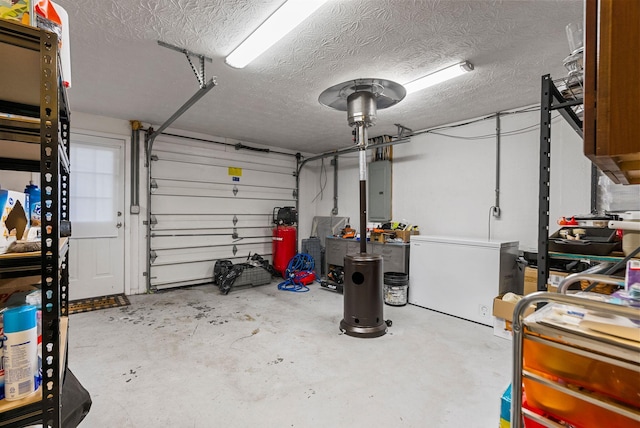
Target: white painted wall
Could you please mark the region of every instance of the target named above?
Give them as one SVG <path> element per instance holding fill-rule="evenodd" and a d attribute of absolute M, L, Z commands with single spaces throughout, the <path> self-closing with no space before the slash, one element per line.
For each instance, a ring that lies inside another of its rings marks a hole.
<path fill-rule="evenodd" d="M 35 173 L 19 171 L 14 171 L 0 170 L 0 189 L 10 190 L 14 191 L 23 192 L 26 186 L 30 181 L 39 186 L 40 182 L 40 173 Z"/>
<path fill-rule="evenodd" d="M 299 241 L 309 237 L 311 232 L 313 217 L 317 215 L 325 215 L 319 207 L 321 207 L 332 200 L 333 186 L 329 187 L 325 180 L 325 174 L 321 170 L 321 162 L 311 162 L 303 166 L 300 172 L 299 185 L 300 189 L 299 200 L 299 214 L 298 237 Z M 329 168 L 325 168 L 326 173 L 333 173 Z M 328 166 L 329 162 L 325 159 L 325 165 Z M 328 212 L 330 213 L 330 207 Z"/>
<path fill-rule="evenodd" d="M 501 155 L 500 204 L 502 212 L 500 219 L 490 218 L 489 211 L 495 200 L 495 164 L 496 138 L 465 140 L 430 134 L 413 137 L 411 143 L 393 146 L 393 220 L 403 220 L 419 226 L 422 234 L 454 236 L 468 238 L 487 239 L 491 226 L 491 240 L 519 240 L 521 249 L 534 251 L 537 247 L 539 154 L 539 111 L 514 115 L 506 115 L 501 118 L 502 134 L 524 128 L 533 127 L 520 135 L 501 137 Z M 556 219 L 562 215 L 588 214 L 590 210 L 590 161 L 583 155 L 581 138 L 559 117 L 552 122 L 552 148 L 550 230 L 554 232 Z M 340 156 L 339 183 L 339 215 L 351 216 L 353 227 L 358 227 L 359 218 L 357 154 Z M 468 138 L 494 134 L 496 125 L 495 118 L 478 123 L 440 132 Z M 333 202 L 328 200 L 316 203 L 316 213 L 328 216 Z M 327 188 L 333 189 L 333 171 L 329 168 Z M 375 127 L 369 133 L 375 136 Z"/>

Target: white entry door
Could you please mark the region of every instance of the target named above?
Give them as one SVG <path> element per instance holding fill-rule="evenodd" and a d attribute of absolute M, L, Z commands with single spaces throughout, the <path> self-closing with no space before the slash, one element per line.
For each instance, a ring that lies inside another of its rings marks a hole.
<path fill-rule="evenodd" d="M 124 140 L 71 133 L 71 144 L 70 218 L 72 226 L 72 236 L 70 242 L 70 280 L 69 299 L 73 300 L 124 293 Z"/>

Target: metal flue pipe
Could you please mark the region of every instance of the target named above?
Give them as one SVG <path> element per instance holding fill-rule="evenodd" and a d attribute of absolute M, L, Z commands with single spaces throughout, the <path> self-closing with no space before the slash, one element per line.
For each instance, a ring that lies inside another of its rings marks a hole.
<path fill-rule="evenodd" d="M 348 120 L 349 125 L 356 128 L 356 142 L 359 153 L 359 193 L 360 215 L 360 253 L 366 253 L 367 202 L 366 193 L 367 171 L 367 165 L 366 150 L 368 143 L 367 127 L 374 124 L 376 117 L 377 109 L 375 97 L 373 93 L 369 91 L 357 91 L 348 96 L 347 101 Z"/>

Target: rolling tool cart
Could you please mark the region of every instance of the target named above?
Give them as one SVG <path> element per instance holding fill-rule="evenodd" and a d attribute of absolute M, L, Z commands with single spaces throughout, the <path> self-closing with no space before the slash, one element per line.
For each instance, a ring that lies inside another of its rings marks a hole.
<path fill-rule="evenodd" d="M 568 424 L 585 428 L 611 426 L 627 428 L 640 426 L 640 315 L 640 308 L 608 303 L 607 296 L 590 293 L 571 295 L 556 293 L 539 292 L 525 296 L 515 307 L 513 319 L 513 380 L 511 426 L 517 428 L 528 426 L 560 427 Z M 567 278 L 564 282 L 578 281 L 582 279 L 604 282 L 619 281 L 606 275 L 576 274 Z M 531 304 L 546 303 L 545 307 L 524 319 L 523 313 Z"/>

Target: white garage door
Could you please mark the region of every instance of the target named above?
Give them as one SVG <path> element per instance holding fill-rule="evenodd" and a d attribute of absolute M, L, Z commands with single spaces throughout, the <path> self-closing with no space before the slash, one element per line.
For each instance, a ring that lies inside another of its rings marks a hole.
<path fill-rule="evenodd" d="M 151 166 L 151 203 L 150 286 L 157 289 L 211 282 L 215 260 L 227 258 L 238 264 L 256 253 L 271 261 L 271 242 L 272 214 L 275 207 L 294 206 L 296 158 L 292 155 L 243 149 L 238 150 L 232 145 L 200 142 L 187 139 L 161 136 L 154 142 Z"/>

